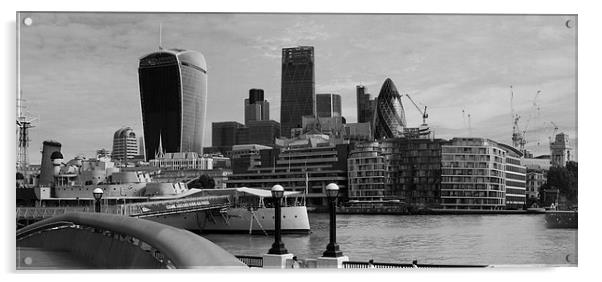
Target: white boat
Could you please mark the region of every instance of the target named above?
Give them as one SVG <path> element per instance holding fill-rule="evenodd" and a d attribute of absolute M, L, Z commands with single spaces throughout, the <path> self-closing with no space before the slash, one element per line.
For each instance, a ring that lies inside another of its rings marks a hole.
<path fill-rule="evenodd" d="M 162 215 L 146 218 L 148 219 L 176 227 L 204 233 L 235 233 L 266 234 L 274 232 L 274 209 L 271 202 L 271 191 L 263 189 L 244 188 L 237 188 L 201 190 L 195 196 L 221 196 L 226 195 L 231 196 L 232 206 L 216 210 L 195 212 L 191 213 L 168 215 Z M 283 233 L 310 233 L 310 225 L 303 195 L 299 192 L 290 192 L 286 191 L 284 196 L 281 212 L 281 229 Z"/>

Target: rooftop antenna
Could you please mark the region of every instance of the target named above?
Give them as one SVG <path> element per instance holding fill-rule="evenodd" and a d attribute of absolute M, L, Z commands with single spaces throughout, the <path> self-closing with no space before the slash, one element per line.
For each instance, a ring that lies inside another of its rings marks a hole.
<path fill-rule="evenodd" d="M 159 30 L 159 50 L 163 50 L 162 43 L 162 23 L 160 23 Z"/>

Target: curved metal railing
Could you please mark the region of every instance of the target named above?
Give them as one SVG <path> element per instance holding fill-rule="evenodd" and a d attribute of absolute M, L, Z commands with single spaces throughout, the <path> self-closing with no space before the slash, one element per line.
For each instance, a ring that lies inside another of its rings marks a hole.
<path fill-rule="evenodd" d="M 17 247 L 28 239 L 44 233 L 73 228 L 80 232 L 84 231 L 100 233 L 116 240 L 127 238 L 135 244 L 146 251 L 151 251 L 154 258 L 161 261 L 166 267 L 185 268 L 205 268 L 209 267 L 220 268 L 246 268 L 245 264 L 241 262 L 233 255 L 208 240 L 188 231 L 147 220 L 116 215 L 97 213 L 68 213 L 43 220 L 17 230 Z M 94 242 L 89 242 L 90 250 L 78 250 L 78 253 L 94 252 Z"/>

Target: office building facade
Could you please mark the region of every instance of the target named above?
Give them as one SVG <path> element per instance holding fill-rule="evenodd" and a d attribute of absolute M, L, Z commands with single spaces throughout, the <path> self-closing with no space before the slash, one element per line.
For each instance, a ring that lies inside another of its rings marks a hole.
<path fill-rule="evenodd" d="M 271 146 L 275 143 L 275 139 L 281 136 L 281 126 L 279 122 L 272 120 L 262 120 L 260 121 L 249 121 L 246 126 L 248 127 L 248 138 L 246 143 L 238 143 L 241 144 L 258 144 L 267 146 Z"/>
<path fill-rule="evenodd" d="M 348 160 L 349 190 L 350 199 L 365 201 L 398 200 L 417 208 L 438 208 L 440 201 L 441 179 L 441 155 L 442 147 L 447 141 L 440 139 L 420 139 L 392 138 L 375 142 L 357 143 L 354 150 L 350 153 Z"/>
<path fill-rule="evenodd" d="M 383 200 L 385 193 L 386 172 L 385 167 L 385 162 L 380 143 L 376 142 L 367 142 L 365 143 L 358 143 L 350 153 L 348 159 L 348 194 L 349 200 L 362 201 L 378 201 Z"/>
<path fill-rule="evenodd" d="M 506 151 L 504 177 L 505 175 L 505 186 L 506 202 L 505 209 L 523 209 L 526 204 L 526 193 L 527 169 L 522 162 L 523 152 L 509 145 L 498 143 L 498 147 Z"/>
<path fill-rule="evenodd" d="M 450 143 L 442 147 L 441 206 L 445 209 L 467 209 L 500 210 L 505 208 L 506 201 L 505 176 L 505 169 L 506 151 L 498 148 L 497 143 L 491 140 L 483 138 L 453 138 Z"/>
<path fill-rule="evenodd" d="M 341 96 L 338 94 L 316 94 L 316 101 L 317 117 L 319 118 L 324 117 L 328 118 L 335 117 L 342 117 L 341 106 Z"/>
<path fill-rule="evenodd" d="M 147 159 L 155 156 L 158 151 L 160 139 L 165 152 L 196 152 L 202 155 L 204 131 L 206 116 L 207 90 L 207 68 L 204 56 L 200 52 L 177 49 L 162 50 L 145 55 L 140 59 L 138 71 L 145 145 L 145 155 Z"/>
<path fill-rule="evenodd" d="M 311 46 L 299 46 L 301 47 L 285 48 L 282 51 L 282 66 L 281 89 L 281 104 L 280 119 L 282 136 L 291 137 L 291 129 L 301 127 L 302 117 L 307 115 L 316 116 L 316 110 L 315 82 L 314 61 L 314 48 Z"/>
<path fill-rule="evenodd" d="M 248 124 L 249 121 L 254 121 L 269 120 L 269 102 L 264 99 L 264 93 L 263 89 L 256 89 L 254 88 L 249 90 L 249 98 L 244 100 L 245 106 L 245 124 Z"/>
<path fill-rule="evenodd" d="M 365 123 L 367 122 L 372 123 L 375 104 L 375 100 L 371 99 L 371 95 L 367 91 L 366 87 L 362 85 L 357 85 L 356 88 L 357 113 L 357 123 Z"/>
<path fill-rule="evenodd" d="M 240 129 L 244 128 L 244 125 L 238 122 L 232 121 L 227 121 L 223 122 L 212 122 L 212 147 L 231 147 L 234 145 L 240 144 L 241 141 L 247 141 L 242 139 L 248 138 L 248 135 L 240 132 Z"/>
<path fill-rule="evenodd" d="M 138 140 L 132 128 L 128 127 L 125 127 L 118 130 L 114 133 L 113 142 L 112 153 L 110 153 L 111 157 L 114 161 L 127 162 L 133 160 L 138 154 Z"/>
<path fill-rule="evenodd" d="M 374 116 L 374 138 L 378 139 L 395 138 L 403 136 L 404 129 L 406 126 L 405 114 L 403 106 L 401 102 L 401 97 L 397 90 L 395 85 L 391 79 L 387 77 L 376 100 L 376 106 Z"/>
<path fill-rule="evenodd" d="M 280 184 L 288 191 L 307 192 L 307 202 L 309 206 L 327 206 L 325 190 L 326 185 L 333 182 L 339 185 L 341 199 L 347 199 L 347 157 L 352 146 L 348 144 L 331 145 L 328 140 L 318 136 L 312 139 L 306 136 L 307 139 L 298 139 L 292 142 L 285 148 L 261 150 L 256 163 L 260 163 L 260 165 L 250 167 L 247 173 L 233 174 L 227 182 L 228 187 L 249 187 L 269 190 L 273 185 Z"/>

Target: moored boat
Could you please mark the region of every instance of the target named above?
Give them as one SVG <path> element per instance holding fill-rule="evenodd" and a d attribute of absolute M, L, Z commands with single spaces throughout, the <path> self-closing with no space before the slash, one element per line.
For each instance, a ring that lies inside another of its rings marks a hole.
<path fill-rule="evenodd" d="M 545 215 L 545 219 L 546 227 L 551 228 L 578 228 L 578 213 L 575 209 L 575 211 L 546 211 Z"/>

